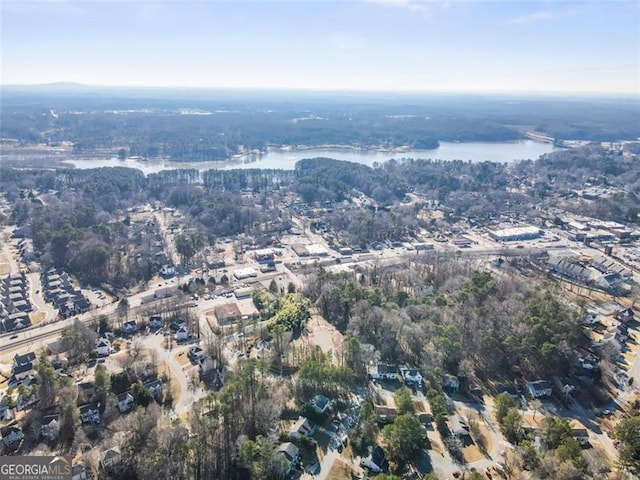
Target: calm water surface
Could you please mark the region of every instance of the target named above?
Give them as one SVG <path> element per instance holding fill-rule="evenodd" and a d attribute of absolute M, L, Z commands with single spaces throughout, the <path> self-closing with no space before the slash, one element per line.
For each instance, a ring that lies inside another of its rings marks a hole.
<path fill-rule="evenodd" d="M 256 168 L 293 169 L 297 161 L 306 158 L 325 157 L 354 162 L 372 166 L 376 163 L 380 164 L 392 159 L 413 158 L 450 160 L 460 160 L 476 162 L 487 161 L 506 163 L 529 159 L 534 160 L 543 154 L 552 152 L 555 148 L 551 144 L 526 140 L 514 142 L 477 142 L 459 143 L 441 142 L 439 149 L 429 150 L 410 150 L 402 153 L 367 150 L 354 150 L 346 148 L 317 148 L 291 151 L 271 150 L 264 155 L 247 157 L 223 162 L 174 162 L 162 160 L 151 160 L 147 161 L 136 159 L 119 160 L 115 158 L 109 159 L 78 159 L 66 160 L 77 168 L 90 168 L 120 166 L 141 169 L 145 174 L 154 173 L 166 169 L 195 168 L 201 171 L 214 168 L 232 169 L 237 168 Z"/>

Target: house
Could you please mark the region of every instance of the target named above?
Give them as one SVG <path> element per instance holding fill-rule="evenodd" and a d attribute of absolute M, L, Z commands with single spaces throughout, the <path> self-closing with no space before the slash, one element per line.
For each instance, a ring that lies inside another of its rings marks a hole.
<path fill-rule="evenodd" d="M 307 418 L 301 416 L 297 421 L 291 428 L 289 432 L 290 437 L 298 439 L 302 435 L 311 437 L 315 432 L 315 429 Z"/>
<path fill-rule="evenodd" d="M 627 324 L 634 319 L 634 311 L 630 308 L 625 308 L 627 309 L 620 310 L 616 310 L 614 315 L 616 319 L 623 323 L 623 324 Z"/>
<path fill-rule="evenodd" d="M 260 249 L 262 250 L 258 250 L 254 251 L 254 255 L 255 259 L 258 263 L 266 263 L 274 260 L 274 257 L 275 253 L 273 249 Z"/>
<path fill-rule="evenodd" d="M 96 387 L 94 382 L 82 382 L 77 384 L 78 390 L 78 401 L 80 402 L 87 403 L 91 402 L 93 398 L 96 393 Z"/>
<path fill-rule="evenodd" d="M 552 395 L 552 385 L 550 382 L 543 380 L 538 380 L 536 381 L 528 382 L 527 387 L 532 397 L 535 398 L 548 397 Z"/>
<path fill-rule="evenodd" d="M 327 410 L 330 405 L 330 400 L 326 396 L 322 395 L 317 395 L 309 402 L 316 412 L 323 414 Z"/>
<path fill-rule="evenodd" d="M 178 318 L 173 318 L 170 322 L 169 326 L 171 331 L 176 332 L 182 327 L 186 324 L 185 320 Z"/>
<path fill-rule="evenodd" d="M 13 366 L 30 365 L 31 365 L 35 362 L 36 358 L 36 357 L 35 353 L 31 352 L 28 353 L 23 355 L 16 354 L 14 357 L 13 362 Z"/>
<path fill-rule="evenodd" d="M 379 422 L 384 424 L 393 422 L 397 416 L 397 410 L 394 405 L 394 407 L 387 407 L 386 403 L 382 404 L 374 404 L 374 408 L 377 418 Z"/>
<path fill-rule="evenodd" d="M 0 406 L 0 422 L 9 422 L 15 419 L 15 409 L 11 408 L 7 405 L 4 405 Z"/>
<path fill-rule="evenodd" d="M 157 330 L 163 327 L 163 320 L 161 316 L 151 316 L 149 319 L 149 326 L 151 330 Z"/>
<path fill-rule="evenodd" d="M 54 360 L 50 362 L 52 366 L 56 372 L 56 373 L 61 374 L 65 373 L 66 365 L 67 367 L 66 362 L 65 362 L 61 360 Z"/>
<path fill-rule="evenodd" d="M 170 278 L 176 275 L 176 271 L 174 267 L 169 265 L 163 265 L 160 270 L 160 274 L 164 279 Z"/>
<path fill-rule="evenodd" d="M 137 325 L 135 321 L 129 321 L 124 323 L 123 327 L 123 331 L 125 335 L 131 335 L 137 332 Z"/>
<path fill-rule="evenodd" d="M 74 310 L 78 313 L 82 313 L 88 311 L 91 307 L 91 303 L 88 299 L 83 296 L 74 299 Z"/>
<path fill-rule="evenodd" d="M 371 459 L 373 463 L 379 467 L 383 471 L 387 471 L 389 464 L 384 451 L 380 446 L 376 445 L 371 449 Z"/>
<path fill-rule="evenodd" d="M 446 374 L 443 376 L 443 380 L 442 384 L 444 389 L 447 389 L 453 391 L 458 391 L 459 387 L 459 381 L 458 377 L 453 375 Z"/>
<path fill-rule="evenodd" d="M 17 445 L 24 437 L 24 435 L 21 427 L 16 424 L 5 428 L 0 432 L 3 442 L 6 447 L 11 447 Z"/>
<path fill-rule="evenodd" d="M 86 468 L 84 464 L 80 463 L 77 464 L 72 466 L 72 480 L 88 480 L 88 478 Z"/>
<path fill-rule="evenodd" d="M 623 343 L 625 343 L 628 339 L 629 335 L 628 328 L 627 324 L 621 323 L 619 323 L 615 328 L 615 334 L 617 339 Z"/>
<path fill-rule="evenodd" d="M 19 392 L 16 401 L 16 410 L 19 411 L 24 410 L 31 405 L 35 404 L 39 400 L 34 391 L 33 387 L 34 381 L 33 377 L 31 377 L 27 380 L 23 381 L 21 385 L 26 386 L 26 390 L 23 392 Z"/>
<path fill-rule="evenodd" d="M 589 437 L 588 432 L 586 429 L 582 428 L 574 428 L 571 432 L 572 436 L 581 446 L 585 446 L 589 445 Z"/>
<path fill-rule="evenodd" d="M 158 402 L 162 399 L 162 381 L 158 379 L 158 380 L 151 381 L 144 384 L 145 388 L 147 388 L 149 391 Z"/>
<path fill-rule="evenodd" d="M 79 407 L 80 416 L 83 424 L 100 424 L 100 413 L 97 405 L 93 403 L 89 403 Z"/>
<path fill-rule="evenodd" d="M 277 450 L 277 454 L 283 459 L 287 474 L 291 472 L 292 468 L 296 465 L 299 459 L 299 449 L 292 442 L 287 442 L 280 445 Z"/>
<path fill-rule="evenodd" d="M 175 339 L 178 341 L 184 341 L 189 339 L 190 335 L 188 331 L 184 325 L 182 325 L 178 330 L 175 335 Z"/>
<path fill-rule="evenodd" d="M 200 364 L 199 375 L 201 380 L 215 390 L 219 390 L 224 386 L 228 372 L 228 368 L 224 365 L 216 366 L 214 361 L 209 358 L 205 358 Z"/>
<path fill-rule="evenodd" d="M 12 374 L 16 382 L 17 383 L 21 382 L 27 378 L 33 375 L 34 371 L 33 369 L 33 365 L 31 363 L 27 364 L 14 366 L 12 370 Z"/>
<path fill-rule="evenodd" d="M 418 388 L 422 388 L 422 382 L 423 378 L 420 372 L 416 369 L 401 368 L 401 373 L 404 379 L 405 383 L 414 385 Z"/>
<path fill-rule="evenodd" d="M 127 391 L 117 395 L 117 406 L 120 412 L 123 413 L 127 412 L 135 406 L 135 402 L 134 398 L 131 393 Z"/>
<path fill-rule="evenodd" d="M 192 346 L 189 350 L 187 354 L 188 357 L 191 362 L 195 364 L 201 362 L 205 357 L 205 353 L 201 347 L 197 346 Z"/>
<path fill-rule="evenodd" d="M 58 435 L 60 427 L 60 417 L 58 414 L 48 415 L 41 418 L 41 437 L 47 440 L 52 441 L 56 439 Z"/>
<path fill-rule="evenodd" d="M 400 371 L 397 365 L 377 364 L 378 365 L 371 366 L 368 370 L 369 377 L 374 380 L 397 380 L 399 375 Z"/>
<path fill-rule="evenodd" d="M 96 347 L 96 351 L 98 356 L 102 357 L 109 356 L 112 351 L 112 349 L 110 341 L 106 338 L 100 338 L 97 342 Z"/>
<path fill-rule="evenodd" d="M 463 440 L 470 438 L 469 428 L 467 424 L 460 415 L 451 415 L 449 418 L 450 428 L 451 432 L 457 437 Z"/>
<path fill-rule="evenodd" d="M 116 467 L 122 462 L 122 457 L 120 449 L 117 447 L 113 447 L 109 449 L 100 453 L 100 463 L 103 469 L 108 469 Z"/>

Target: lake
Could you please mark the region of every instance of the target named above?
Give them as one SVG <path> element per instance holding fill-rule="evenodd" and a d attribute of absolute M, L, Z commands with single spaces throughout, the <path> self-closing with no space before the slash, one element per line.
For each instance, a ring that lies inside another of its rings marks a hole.
<path fill-rule="evenodd" d="M 255 155 L 223 162 L 174 162 L 163 160 L 151 160 L 147 161 L 129 158 L 125 160 L 111 159 L 71 159 L 65 161 L 80 169 L 116 166 L 136 168 L 147 174 L 167 169 L 192 168 L 203 170 L 215 168 L 230 169 L 238 168 L 283 169 L 292 170 L 297 161 L 306 158 L 325 157 L 355 162 L 371 166 L 375 163 L 383 163 L 391 159 L 412 158 L 450 160 L 460 160 L 476 162 L 488 161 L 507 163 L 528 159 L 535 160 L 540 156 L 555 150 L 552 144 L 527 140 L 511 142 L 473 142 L 463 143 L 441 142 L 439 148 L 432 150 L 410 150 L 403 153 L 371 150 L 355 150 L 347 148 L 317 148 L 285 151 L 281 150 L 271 150 L 260 156 Z"/>

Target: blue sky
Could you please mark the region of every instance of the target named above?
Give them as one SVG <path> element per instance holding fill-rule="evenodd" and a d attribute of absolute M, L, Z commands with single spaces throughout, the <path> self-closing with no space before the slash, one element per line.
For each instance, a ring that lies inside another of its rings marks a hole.
<path fill-rule="evenodd" d="M 517 0 L 491 1 L 326 1 L 270 2 L 104 1 L 52 0 L 48 1 L 2 0 L 2 84 L 32 84 L 68 81 L 97 85 L 223 87 L 417 91 L 611 92 L 640 94 L 640 1 L 579 2 L 555 1 L 526 2 Z"/>

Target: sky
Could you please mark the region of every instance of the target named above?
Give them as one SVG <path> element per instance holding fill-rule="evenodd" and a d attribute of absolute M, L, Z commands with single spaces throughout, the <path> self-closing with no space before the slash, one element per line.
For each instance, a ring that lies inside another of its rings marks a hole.
<path fill-rule="evenodd" d="M 71 82 L 104 86 L 144 86 L 420 92 L 467 91 L 618 93 L 640 95 L 640 0 L 585 2 L 543 0 L 532 2 L 516 0 L 418 1 L 409 0 L 315 1 L 151 1 L 1 0 L 1 85 Z"/>

